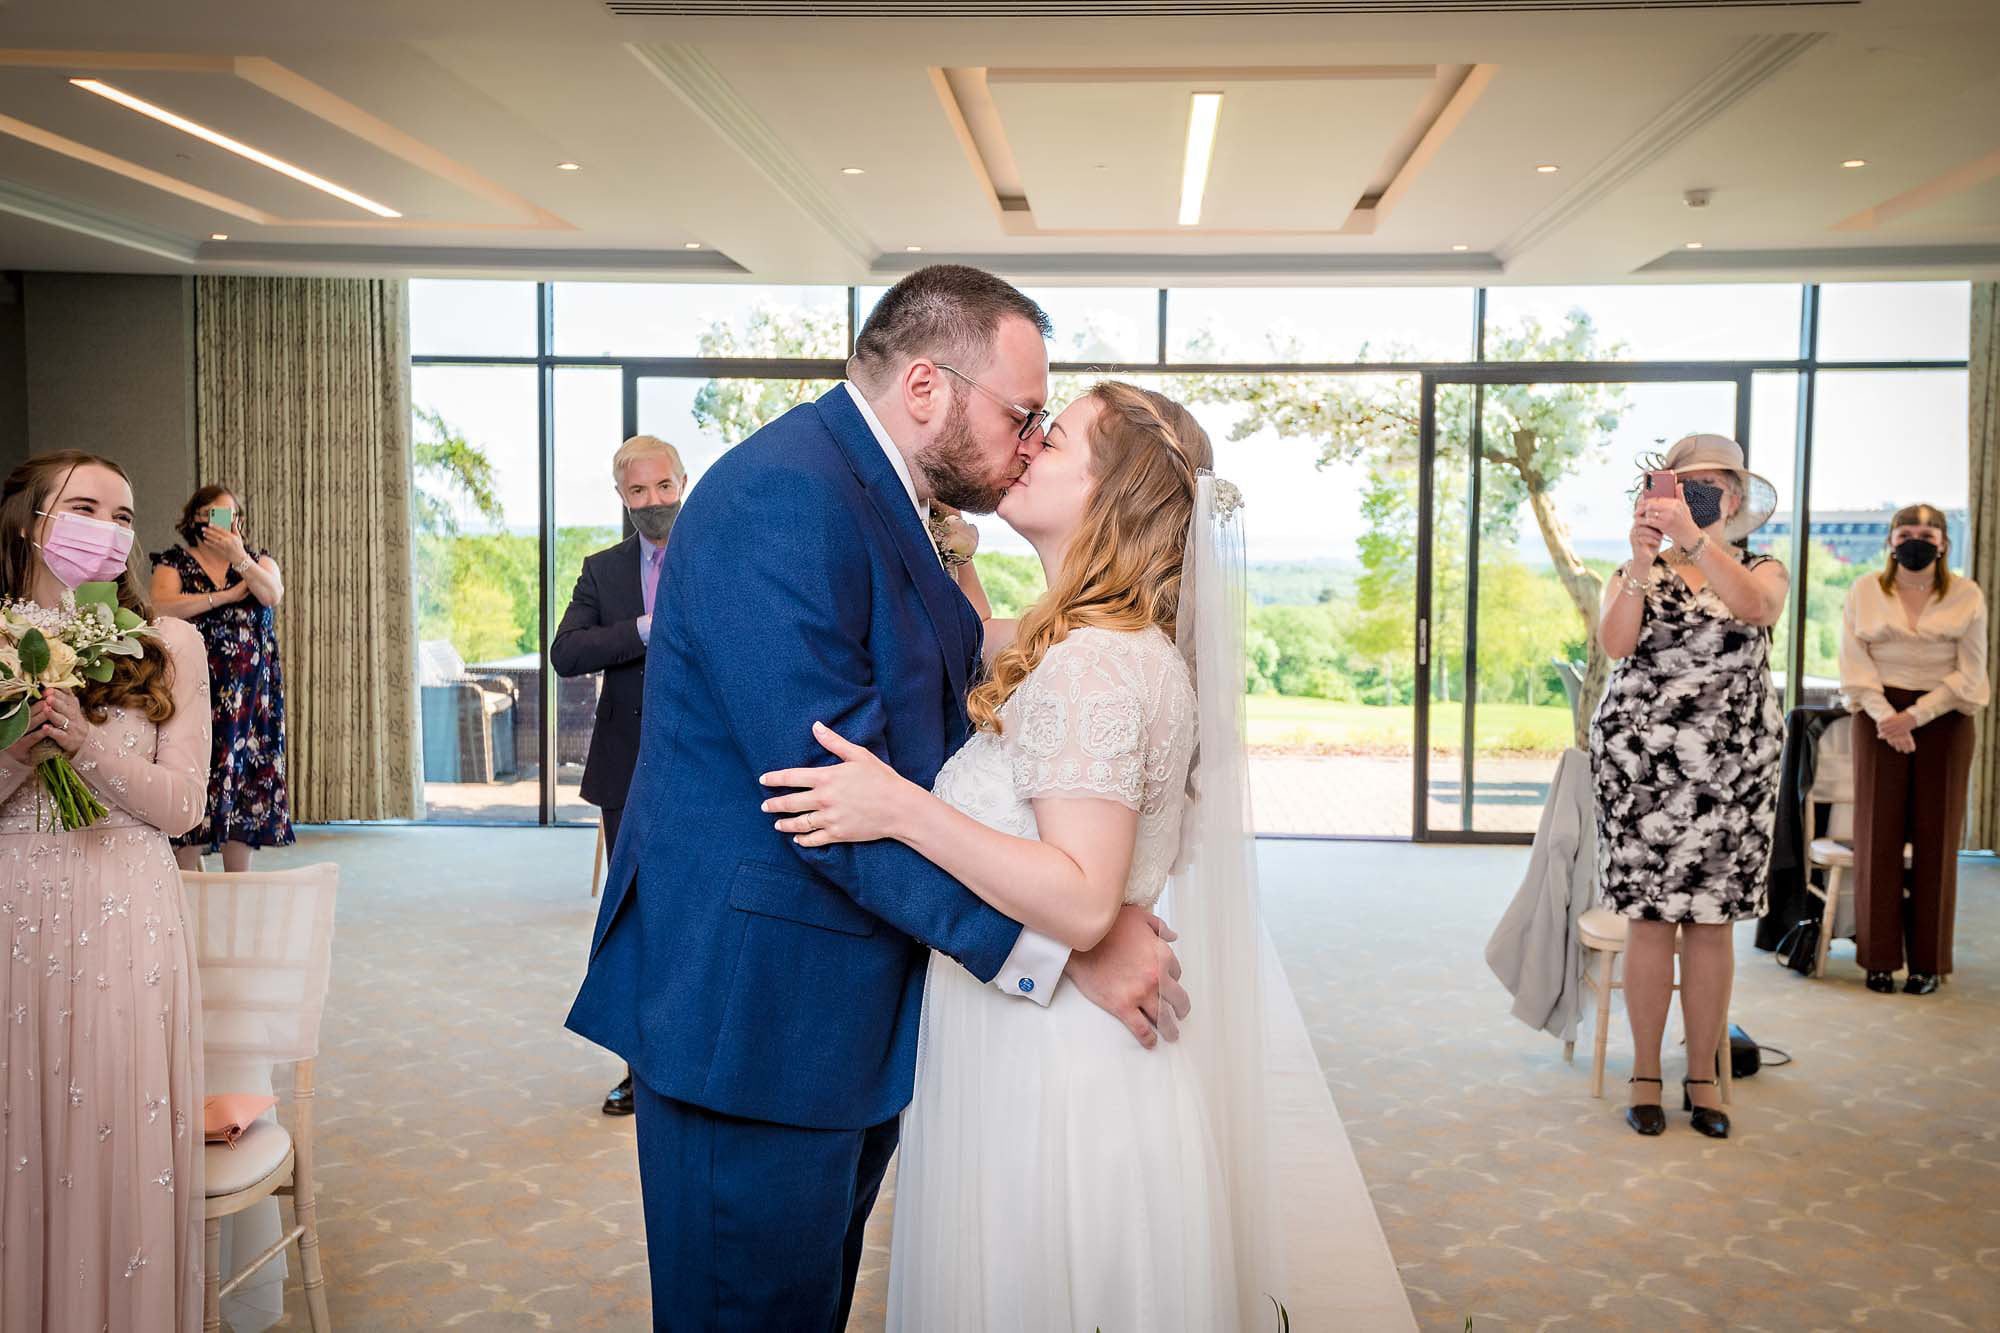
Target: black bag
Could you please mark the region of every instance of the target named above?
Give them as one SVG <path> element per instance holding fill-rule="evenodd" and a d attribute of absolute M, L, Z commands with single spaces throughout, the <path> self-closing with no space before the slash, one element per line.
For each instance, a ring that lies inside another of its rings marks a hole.
<path fill-rule="evenodd" d="M 1821 917 L 1815 916 L 1800 920 L 1782 936 L 1775 951 L 1775 957 L 1781 964 L 1803 975 L 1812 976 L 1816 964 L 1821 928 Z"/>
<path fill-rule="evenodd" d="M 1729 1054 L 1732 1077 L 1737 1080 L 1755 1075 L 1761 1067 L 1761 1048 L 1742 1027 L 1732 1023 L 1729 1028 Z"/>

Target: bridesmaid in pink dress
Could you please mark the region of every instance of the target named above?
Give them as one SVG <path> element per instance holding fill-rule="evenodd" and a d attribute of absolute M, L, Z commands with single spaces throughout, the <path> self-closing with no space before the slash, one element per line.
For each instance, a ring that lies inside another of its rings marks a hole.
<path fill-rule="evenodd" d="M 0 1326 L 7 1333 L 192 1333 L 201 1326 L 203 1281 L 202 1072 L 199 992 L 187 930 L 187 908 L 169 840 L 202 817 L 210 747 L 206 654 L 199 634 L 181 620 L 162 620 L 142 659 L 120 659 L 113 679 L 39 702 L 30 732 L 0 756 L 0 927 L 10 951 L 0 967 Z M 121 603 L 150 619 L 150 607 L 128 563 L 133 497 L 122 469 L 92 455 L 65 451 L 28 460 L 0 484 L 0 597 L 57 607 L 71 585 L 102 577 L 119 578 Z M 43 738 L 61 747 L 109 813 L 78 832 L 52 831 L 28 753 Z"/>

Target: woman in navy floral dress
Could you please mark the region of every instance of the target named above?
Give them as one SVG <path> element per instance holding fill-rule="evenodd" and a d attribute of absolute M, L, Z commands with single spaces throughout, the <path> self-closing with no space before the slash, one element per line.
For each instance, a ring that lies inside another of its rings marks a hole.
<path fill-rule="evenodd" d="M 272 613 L 284 595 L 279 567 L 266 551 L 251 552 L 243 543 L 243 508 L 226 487 L 205 485 L 186 504 L 178 528 L 185 544 L 154 554 L 152 596 L 161 614 L 184 618 L 200 629 L 208 651 L 213 711 L 213 748 L 205 820 L 184 836 L 173 839 L 182 868 L 199 869 L 202 854 L 221 851 L 225 871 L 248 870 L 253 849 L 293 843 L 286 775 L 283 683 Z"/>

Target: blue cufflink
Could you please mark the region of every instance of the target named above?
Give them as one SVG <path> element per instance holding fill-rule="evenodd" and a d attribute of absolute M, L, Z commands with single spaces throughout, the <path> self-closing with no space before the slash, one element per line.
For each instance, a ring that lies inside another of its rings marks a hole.
<path fill-rule="evenodd" d="M 1032 978 L 1024 977 L 1019 980 L 1018 985 L 1020 991 L 1024 994 L 1031 994 L 1034 989 L 1034 982 Z"/>

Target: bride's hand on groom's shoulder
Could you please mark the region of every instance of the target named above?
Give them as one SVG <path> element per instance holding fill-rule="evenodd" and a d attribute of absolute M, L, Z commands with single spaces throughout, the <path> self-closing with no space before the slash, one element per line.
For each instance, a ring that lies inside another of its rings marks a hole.
<path fill-rule="evenodd" d="M 920 791 L 865 747 L 853 744 L 823 724 L 814 723 L 814 738 L 840 761 L 832 766 L 791 769 L 763 774 L 759 780 L 766 787 L 792 790 L 764 801 L 762 811 L 783 816 L 774 824 L 778 831 L 792 835 L 800 846 L 814 847 L 843 842 L 862 842 L 894 837 L 910 793 Z"/>

